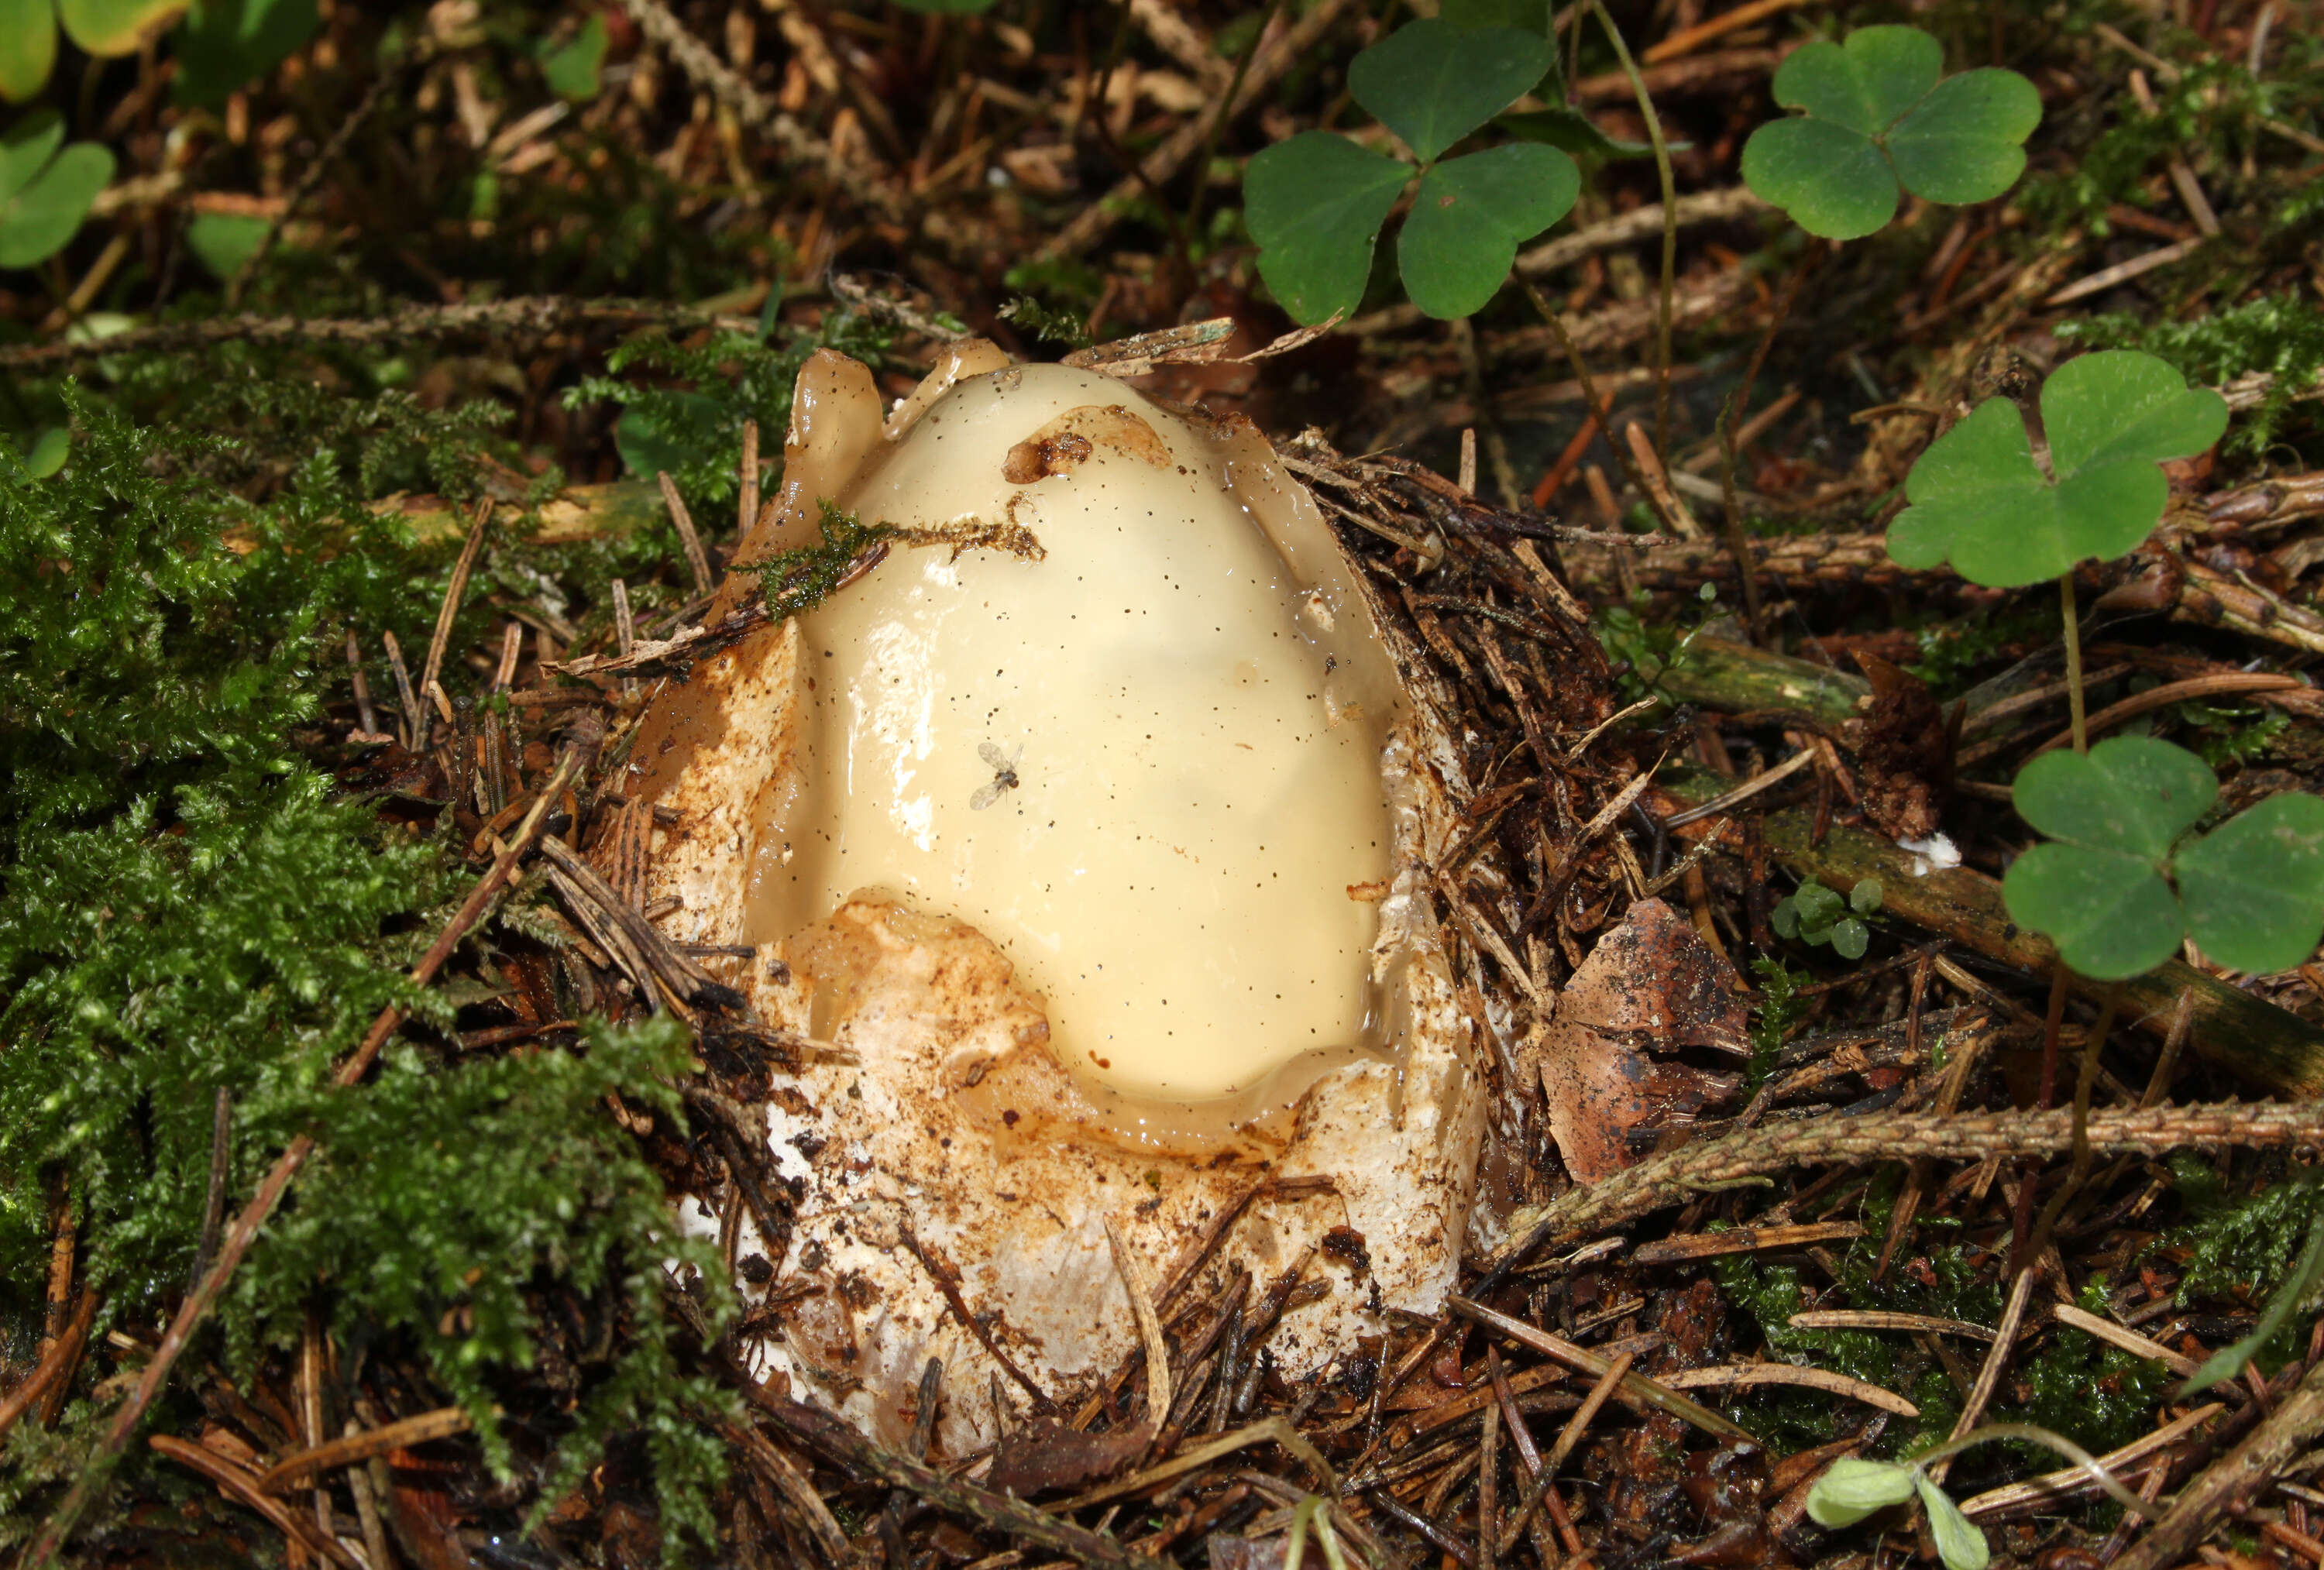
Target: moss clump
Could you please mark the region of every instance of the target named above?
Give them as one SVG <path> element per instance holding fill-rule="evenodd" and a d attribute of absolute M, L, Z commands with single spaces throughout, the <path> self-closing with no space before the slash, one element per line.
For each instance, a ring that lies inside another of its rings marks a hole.
<path fill-rule="evenodd" d="M 101 1323 L 153 1331 L 185 1290 L 202 1228 L 217 1093 L 234 1112 L 226 1198 L 238 1208 L 285 1143 L 305 1132 L 321 1143 L 215 1315 L 230 1374 L 244 1379 L 265 1352 L 295 1345 L 317 1310 L 347 1346 L 420 1370 L 475 1413 L 488 1457 L 557 1496 L 618 1432 L 641 1436 L 674 1549 L 685 1530 L 705 1535 L 721 1452 L 699 1432 L 714 1389 L 687 1376 L 659 1303 L 666 1262 L 708 1266 L 706 1252 L 678 1236 L 662 1179 L 604 1109 L 609 1091 L 683 1131 L 674 1083 L 691 1060 L 672 1028 L 589 1029 L 580 1050 L 474 1059 L 427 1044 L 453 1005 L 409 986 L 407 971 L 475 876 L 456 852 L 336 796 L 318 721 L 344 629 L 426 626 L 441 594 L 449 545 L 427 547 L 365 506 L 364 492 L 397 457 L 364 444 L 310 452 L 254 501 L 215 484 L 214 473 L 248 466 L 251 451 L 138 428 L 67 388 L 77 438 L 64 470 L 45 480 L 0 459 L 0 1326 L 20 1349 L 34 1332 L 59 1197 L 72 1207 L 86 1282 L 103 1294 Z M 0 1471 L 0 1543 L 28 1535 L 84 1458 L 116 1396 L 80 1401 L 56 1431 L 19 1424 Z M 549 1303 L 586 1304 L 605 1333 L 555 1360 L 570 1373 L 561 1417 L 515 1436 L 496 1427 L 492 1403 L 565 1333 Z M 358 1090 L 333 1089 L 330 1071 L 389 1002 L 411 1007 L 422 1028 Z M 457 427 L 436 424 L 415 461 L 440 474 L 458 468 Z M 153 1422 L 185 1428 L 199 1351 Z M 728 1312 L 721 1272 L 702 1271 L 710 1323 Z M 101 1355 L 83 1364 L 84 1390 L 108 1372 Z"/>

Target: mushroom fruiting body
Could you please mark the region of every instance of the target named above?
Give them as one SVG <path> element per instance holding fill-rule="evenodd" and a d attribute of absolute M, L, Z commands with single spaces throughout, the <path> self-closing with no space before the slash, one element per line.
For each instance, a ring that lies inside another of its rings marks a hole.
<path fill-rule="evenodd" d="M 1433 1309 L 1453 1278 L 1471 1192 L 1484 1097 L 1422 880 L 1452 827 L 1430 706 L 1407 702 L 1357 575 L 1309 496 L 1252 426 L 1161 409 L 1105 377 L 1061 366 L 1014 366 L 989 344 L 963 345 L 885 419 L 865 368 L 826 353 L 802 372 L 778 500 L 738 555 L 739 568 L 816 540 L 824 500 L 898 530 L 885 561 L 810 612 L 752 635 L 657 696 L 638 736 L 628 792 L 660 807 L 649 893 L 681 902 L 663 928 L 680 942 L 760 945 L 760 962 L 730 978 L 764 1020 L 825 1045 L 767 1108 L 771 1143 L 798 1194 L 788 1238 L 767 1240 L 779 1307 L 752 1353 L 874 1431 L 898 1432 L 927 1359 L 947 1364 L 943 1435 L 960 1450 L 991 1437 L 993 1370 L 1054 1393 L 1118 1365 L 1138 1338 L 1126 1279 L 1152 1280 L 1167 1309 L 1194 1268 L 1251 1271 L 1262 1287 L 1295 1267 L 1331 1290 L 1288 1312 L 1268 1345 L 1286 1373 L 1316 1371 L 1394 1308 Z M 1362 1236 L 1327 1262 L 1314 1244 L 1341 1226 Z"/>

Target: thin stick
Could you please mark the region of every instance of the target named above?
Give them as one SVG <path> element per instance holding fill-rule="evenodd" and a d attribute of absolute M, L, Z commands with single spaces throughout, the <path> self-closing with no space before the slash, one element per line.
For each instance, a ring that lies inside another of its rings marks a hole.
<path fill-rule="evenodd" d="M 1569 1420 L 1534 1477 L 1524 1503 L 1504 1529 L 1499 1547 L 1503 1554 L 1510 1552 L 1551 1487 L 1561 1466 L 1567 1460 L 1604 1405 L 1628 1373 L 1635 1354 L 1624 1352 L 1609 1363 Z"/>
<path fill-rule="evenodd" d="M 757 519 L 760 502 L 760 433 L 756 419 L 745 420 L 742 432 L 738 511 L 737 544 L 747 539 Z"/>
<path fill-rule="evenodd" d="M 657 471 L 657 480 L 673 524 L 679 536 L 697 595 L 708 595 L 715 587 L 709 563 L 688 510 L 671 477 L 666 471 Z"/>
<path fill-rule="evenodd" d="M 1155 1303 L 1150 1273 L 1128 1244 L 1111 1215 L 1102 1217 L 1116 1267 L 1121 1279 L 1146 1349 L 1148 1419 L 1158 1426 L 1167 1419 L 1173 1400 L 1168 1351 Z"/>
<path fill-rule="evenodd" d="M 84 1286 L 80 1298 L 62 1334 L 46 1348 L 32 1374 L 15 1391 L 0 1400 L 0 1440 L 5 1438 L 23 1416 L 64 1379 L 77 1359 L 94 1318 L 100 1297 L 94 1286 Z"/>
<path fill-rule="evenodd" d="M 1563 319 L 1531 280 L 1521 276 L 1518 283 L 1553 335 L 1581 387 L 1588 409 L 1596 415 L 1601 430 L 1611 434 L 1611 402 L 1603 398 Z M 1644 497 L 1648 488 L 1632 456 L 1622 444 L 1609 441 L 1608 445 L 1626 475 Z M 1609 528 L 1620 528 L 1618 515 L 1609 519 Z"/>
<path fill-rule="evenodd" d="M 615 578 L 611 581 L 610 589 L 613 607 L 618 652 L 625 658 L 630 655 L 635 643 L 634 620 L 625 583 L 622 579 Z M 625 675 L 622 679 L 621 687 L 624 697 L 633 696 L 638 689 L 635 680 Z"/>
<path fill-rule="evenodd" d="M 376 736 L 378 732 L 376 715 L 361 657 L 359 643 L 355 632 L 351 628 L 346 634 L 346 655 L 351 672 L 353 693 L 357 704 L 360 727 L 366 734 Z"/>
<path fill-rule="evenodd" d="M 1591 0 L 1591 7 L 1615 50 L 1622 70 L 1629 80 L 1648 131 L 1661 188 L 1664 221 L 1657 320 L 1655 438 L 1656 450 L 1668 451 L 1670 436 L 1670 372 L 1672 359 L 1672 317 L 1674 290 L 1676 232 L 1674 176 L 1665 136 L 1648 90 L 1620 32 L 1600 0 Z"/>
<path fill-rule="evenodd" d="M 1811 247 L 1794 268 L 1775 313 L 1758 344 L 1738 388 L 1722 410 L 1719 425 L 1722 460 L 1721 483 L 1726 541 L 1741 581 L 1750 641 L 1756 644 L 1763 639 L 1759 590 L 1745 530 L 1736 477 L 1743 438 L 1737 428 L 1757 377 L 1784 323 L 1787 320 L 1804 281 L 1824 252 L 1821 247 Z"/>
<path fill-rule="evenodd" d="M 293 1454 L 259 1475 L 254 1484 L 260 1492 L 273 1493 L 309 1477 L 395 1450 L 466 1432 L 473 1425 L 466 1409 L 456 1406 L 439 1409 L 366 1430 L 351 1424 L 342 1437 Z"/>
<path fill-rule="evenodd" d="M 395 680 L 399 696 L 399 739 L 407 750 L 416 750 L 427 729 L 427 721 L 419 706 L 412 683 L 398 641 L 393 631 L 383 632 L 383 639 Z"/>
<path fill-rule="evenodd" d="M 2070 1110 L 1976 1114 L 1878 1112 L 1857 1117 L 1825 1116 L 1751 1129 L 1657 1156 L 1538 1207 L 1523 1207 L 1509 1217 L 1510 1242 L 1490 1258 L 1491 1269 L 1504 1272 L 1542 1244 L 1617 1224 L 1693 1198 L 1713 1185 L 1809 1165 L 1901 1161 L 1922 1157 L 1973 1162 L 1991 1156 L 2048 1155 L 2070 1148 L 2075 1135 Z M 2086 1136 L 2099 1153 L 2155 1154 L 2185 1147 L 2284 1148 L 2324 1139 L 2324 1103 L 2281 1101 L 2092 1112 Z"/>
<path fill-rule="evenodd" d="M 2024 1316 L 2033 1284 L 2039 1272 L 2037 1264 L 2030 1262 L 2017 1271 L 1993 1341 L 1949 1438 L 1957 1441 L 1976 1428 L 2007 1365 Z M 1940 1458 L 1928 1471 L 1932 1481 L 1941 1483 L 1950 1465 L 1950 1456 Z"/>
<path fill-rule="evenodd" d="M 1182 234 L 1191 244 L 1197 234 L 1209 182 L 1209 172 L 1224 125 L 1231 115 L 1250 69 L 1282 8 L 1283 0 L 1272 0 L 1257 31 L 1250 35 L 1249 45 L 1239 55 L 1231 81 L 1210 121 L 1199 156 L 1194 161 L 1194 187 Z"/>
<path fill-rule="evenodd" d="M 447 586 L 419 684 L 419 691 L 425 693 L 438 682 L 456 615 L 493 510 L 488 498 L 478 501 L 468 535 Z"/>
<path fill-rule="evenodd" d="M 204 1220 L 189 1288 L 197 1288 L 216 1253 L 224 1220 L 224 1207 L 230 1174 L 232 1110 L 229 1091 L 222 1085 L 216 1089 L 214 1104 L 213 1142 Z"/>
<path fill-rule="evenodd" d="M 2059 578 L 2072 744 L 2077 754 L 2088 754 L 2088 747 L 2082 662 L 2072 570 L 2069 570 Z"/>
<path fill-rule="evenodd" d="M 21 1562 L 30 1568 L 52 1561 L 163 1385 L 169 1373 L 293 1180 L 316 1148 L 316 1140 L 303 1133 L 291 1141 L 229 1231 L 217 1261 L 195 1290 L 185 1299 L 159 1346 L 90 1460 Z M 510 843 L 414 968 L 410 978 L 414 987 L 425 987 L 506 886 L 520 859 L 540 834 L 549 811 L 576 771 L 578 756 L 568 750 Z M 362 1042 L 333 1078 L 342 1089 L 358 1082 L 407 1014 L 401 1005 L 390 1005 L 377 1016 Z"/>

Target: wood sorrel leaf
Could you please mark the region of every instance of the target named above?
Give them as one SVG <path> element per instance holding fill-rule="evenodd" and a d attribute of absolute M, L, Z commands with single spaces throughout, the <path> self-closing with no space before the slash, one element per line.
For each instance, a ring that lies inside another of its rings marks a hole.
<path fill-rule="evenodd" d="M 125 56 L 136 52 L 149 35 L 161 32 L 187 9 L 188 0 L 57 0 L 57 14 L 66 33 L 88 54 L 102 57 Z"/>
<path fill-rule="evenodd" d="M 20 121 L 0 142 L 0 268 L 29 268 L 58 252 L 71 239 L 116 167 L 110 150 L 91 142 L 55 148 L 62 131 L 51 115 L 35 115 Z"/>
<path fill-rule="evenodd" d="M 57 50 L 57 26 L 51 0 L 0 0 L 0 97 L 18 104 L 32 98 L 46 83 L 53 67 Z"/>
<path fill-rule="evenodd" d="M 1741 165 L 1747 184 L 1813 234 L 1841 241 L 1872 234 L 1893 217 L 1902 188 L 1933 202 L 1960 203 L 1987 199 L 2009 188 L 2025 164 L 2022 144 L 2040 118 L 2039 96 L 2024 78 L 2006 70 L 1980 69 L 1941 82 L 1941 50 L 1934 38 L 1915 27 L 1886 25 L 1858 29 L 1840 44 L 1819 41 L 1799 49 L 1780 67 L 1772 84 L 1776 102 L 1803 115 L 1762 125 L 1747 142 Z"/>
<path fill-rule="evenodd" d="M 1413 172 L 1410 166 L 1327 133 L 1309 131 L 1270 147 L 1251 158 L 1245 177 L 1246 223 L 1260 248 L 1259 272 L 1280 303 L 1301 325 L 1315 325 L 1340 312 L 1352 311 L 1361 299 L 1379 230 Z"/>
<path fill-rule="evenodd" d="M 2099 743 L 2087 757 L 2060 750 L 2036 758 L 2020 772 L 2013 793 L 2019 815 L 2055 841 L 2035 847 L 2012 863 L 2004 880 L 2004 900 L 2013 920 L 2050 938 L 2069 967 L 2098 980 L 2135 976 L 2169 957 L 2185 932 L 2179 904 L 2163 873 L 2174 843 L 2207 811 L 2217 794 L 2217 780 L 2200 760 L 2181 748 L 2147 738 L 2120 738 Z"/>
<path fill-rule="evenodd" d="M 1412 23 L 1357 56 L 1349 68 L 1348 86 L 1355 100 L 1403 140 L 1425 164 L 1538 84 L 1554 61 L 1554 54 L 1543 34 L 1506 27 L 1460 27 L 1436 18 Z"/>
<path fill-rule="evenodd" d="M 311 38 L 320 21 L 317 0 L 204 0 L 192 13 L 174 45 L 180 69 L 172 88 L 180 102 L 215 106 L 285 60 Z"/>
<path fill-rule="evenodd" d="M 2180 850 L 2174 867 L 2190 933 L 2207 957 L 2230 968 L 2263 975 L 2285 970 L 2308 959 L 2324 932 L 2324 797 L 2289 791 L 2265 800 Z"/>
<path fill-rule="evenodd" d="M 1806 1510 L 1812 1519 L 1825 1528 L 1850 1526 L 1877 1510 L 1905 1502 L 1913 1497 L 1914 1473 L 1907 1466 L 1846 1455 L 1833 1462 L 1809 1491 Z"/>
<path fill-rule="evenodd" d="M 1990 587 L 2016 587 L 2059 575 L 2084 558 L 2117 556 L 2139 546 L 2160 518 L 2169 493 L 2159 463 L 2200 453 L 2217 441 L 2227 419 L 2225 401 L 2209 389 L 2192 389 L 2164 362 L 2135 351 L 2109 351 L 2080 355 L 2052 374 L 2040 399 L 2056 480 L 2052 482 L 2035 466 L 2023 419 L 2006 399 L 1989 399 L 1927 449 L 1906 479 L 1909 506 L 1892 524 L 1886 539 L 1891 556 L 1905 567 L 1931 568 L 1949 559 L 1964 578 Z"/>
<path fill-rule="evenodd" d="M 1430 316 L 1444 319 L 1469 316 L 1487 304 L 1508 277 L 1519 243 L 1554 223 L 1571 209 L 1580 192 L 1579 170 L 1572 158 L 1552 147 L 1517 142 L 1445 161 L 1426 172 L 1398 239 L 1398 257 L 1404 281 L 1414 303 Z"/>
<path fill-rule="evenodd" d="M 1988 1545 L 1981 1530 L 1968 1520 L 1950 1496 L 1923 1474 L 1915 1471 L 1913 1480 L 1927 1515 L 1941 1560 L 1948 1570 L 1986 1570 L 1989 1557 Z"/>
<path fill-rule="evenodd" d="M 2086 757 L 2060 749 L 2034 759 L 2019 773 L 2012 792 L 2016 811 L 2029 824 L 2055 840 L 2122 853 L 2158 866 L 2168 857 L 2175 841 L 2204 814 L 2217 796 L 2217 780 L 2209 767 L 2187 750 L 2151 738 L 2124 737 L 2098 742 Z"/>

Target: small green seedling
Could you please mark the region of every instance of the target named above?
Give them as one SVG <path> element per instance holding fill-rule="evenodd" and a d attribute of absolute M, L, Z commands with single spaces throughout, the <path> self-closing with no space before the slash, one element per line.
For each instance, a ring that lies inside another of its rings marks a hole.
<path fill-rule="evenodd" d="M 1941 79 L 1942 49 L 1933 36 L 1914 27 L 1883 25 L 1856 30 L 1840 44 L 1817 41 L 1793 52 L 1775 75 L 1773 91 L 1778 104 L 1804 113 L 1760 126 L 1746 142 L 1741 167 L 1747 185 L 1812 234 L 1833 240 L 1856 239 L 1880 230 L 1894 216 L 1902 188 L 1930 201 L 1955 205 L 1987 200 L 2007 191 L 2024 169 L 2024 142 L 2041 118 L 2040 95 L 2026 78 L 2014 71 L 1987 67 Z"/>
<path fill-rule="evenodd" d="M 2034 758 L 2016 777 L 2013 796 L 2020 817 L 2050 838 L 2015 860 L 2004 880 L 2004 896 L 2012 920 L 2051 939 L 2067 966 L 2096 980 L 2126 979 L 2163 962 L 2190 935 L 2211 959 L 2233 969 L 2265 975 L 2308 959 L 2324 932 L 2324 798 L 2296 791 L 2272 796 L 2199 838 L 2188 833 L 2213 805 L 2219 787 L 2210 769 L 2190 752 L 2153 738 L 2126 737 L 2101 742 L 2084 756 L 2061 750 Z"/>
<path fill-rule="evenodd" d="M 1845 899 L 1837 892 L 1811 878 L 1803 882 L 1795 894 L 1778 903 L 1769 919 L 1777 935 L 1818 946 L 1829 943 L 1840 956 L 1851 959 L 1861 959 L 1868 948 L 1869 929 L 1862 918 L 1879 909 L 1884 889 L 1878 878 L 1861 878 Z"/>
<path fill-rule="evenodd" d="M 1927 449 L 1906 479 L 1909 507 L 1890 525 L 1888 554 L 1907 568 L 1932 568 L 1949 558 L 1962 577 L 1988 587 L 2018 587 L 2061 575 L 2083 558 L 2121 556 L 2144 541 L 2168 501 L 2168 482 L 2158 464 L 2206 451 L 2224 433 L 2228 413 L 2224 399 L 2209 389 L 2191 388 L 2164 361 L 2131 350 L 2084 353 L 2056 370 L 2042 389 L 2040 403 L 2053 479 L 2036 466 L 2024 418 L 2007 398 L 1989 398 Z"/>
<path fill-rule="evenodd" d="M 1950 1498 L 1927 1474 L 1923 1465 L 1894 1464 L 1852 1457 L 1837 1459 L 1811 1489 L 1807 1503 L 1808 1513 L 1820 1526 L 1839 1527 L 1851 1526 L 1871 1514 L 1920 1497 L 1946 1570 L 1985 1570 L 1990 1555 L 1983 1532 L 1966 1519 Z"/>
<path fill-rule="evenodd" d="M 64 143 L 64 124 L 55 111 L 42 110 L 23 116 L 0 137 L 0 269 L 33 267 L 62 248 L 71 238 L 114 172 L 116 163 L 110 150 L 93 142 Z"/>
<path fill-rule="evenodd" d="M 1412 23 L 1355 58 L 1347 78 L 1352 97 L 1401 139 L 1419 162 L 1416 166 L 1324 132 L 1305 132 L 1254 156 L 1245 176 L 1246 221 L 1259 247 L 1259 272 L 1287 311 L 1301 324 L 1313 325 L 1353 310 L 1360 301 L 1379 232 L 1416 173 L 1420 181 L 1397 243 L 1399 270 L 1414 304 L 1439 319 L 1464 317 L 1484 307 L 1507 277 L 1519 243 L 1563 217 L 1580 194 L 1580 172 L 1571 157 L 1553 146 L 1520 142 L 1439 162 L 1442 154 L 1540 82 L 1554 63 L 1554 50 L 1539 32 L 1507 26 L 1467 27 L 1433 17 Z"/>
<path fill-rule="evenodd" d="M 1990 1440 L 2018 1440 L 2047 1447 L 2083 1469 L 2112 1500 L 2145 1520 L 2158 1519 L 2159 1508 L 2125 1488 L 2086 1450 L 2054 1431 L 2031 1424 L 1995 1423 L 1945 1442 L 1905 1462 L 1886 1462 L 1845 1456 L 1834 1462 L 1811 1487 L 1805 1509 L 1815 1522 L 1829 1529 L 1853 1525 L 1877 1511 L 1904 1503 L 1917 1495 L 1924 1510 L 1940 1558 L 1948 1570 L 1985 1570 L 1990 1556 L 1985 1537 L 1927 1473 L 1935 1462 Z"/>

